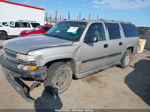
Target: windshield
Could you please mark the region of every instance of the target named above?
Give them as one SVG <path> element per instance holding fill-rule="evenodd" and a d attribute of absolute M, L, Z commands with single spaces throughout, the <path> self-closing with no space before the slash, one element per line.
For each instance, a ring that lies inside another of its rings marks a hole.
<path fill-rule="evenodd" d="M 42 26 L 38 26 L 34 28 L 33 31 L 36 31 L 42 28 Z"/>
<path fill-rule="evenodd" d="M 79 41 L 80 38 L 85 28 L 87 23 L 85 22 L 72 22 L 64 21 L 66 22 L 61 22 L 53 26 L 46 35 L 57 38 L 59 38 L 72 41 Z"/>

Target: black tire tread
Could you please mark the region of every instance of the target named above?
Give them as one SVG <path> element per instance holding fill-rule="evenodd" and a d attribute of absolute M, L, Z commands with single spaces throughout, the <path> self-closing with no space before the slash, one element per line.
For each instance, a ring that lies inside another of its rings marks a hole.
<path fill-rule="evenodd" d="M 69 86 L 71 81 L 69 83 L 66 88 L 62 91 L 60 93 L 57 89 L 56 91 L 56 88 L 53 88 L 53 84 L 52 81 L 55 74 L 55 73 L 60 66 L 69 67 L 70 71 L 71 69 L 71 67 L 67 64 L 63 62 L 57 62 L 53 64 L 48 68 L 48 75 L 46 79 L 44 81 L 45 90 L 51 94 L 59 94 L 65 91 Z M 71 77 L 72 79 L 72 76 Z"/>

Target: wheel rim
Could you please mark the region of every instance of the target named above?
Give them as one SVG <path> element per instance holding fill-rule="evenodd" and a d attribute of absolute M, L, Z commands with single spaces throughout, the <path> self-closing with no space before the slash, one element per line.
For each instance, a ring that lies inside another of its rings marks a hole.
<path fill-rule="evenodd" d="M 53 85 L 57 88 L 58 88 L 59 91 L 62 91 L 67 85 L 69 81 L 69 71 L 66 69 L 64 69 L 60 71 L 56 74 L 55 85 Z"/>
<path fill-rule="evenodd" d="M 125 58 L 125 65 L 128 65 L 130 61 L 130 55 L 127 55 Z"/>

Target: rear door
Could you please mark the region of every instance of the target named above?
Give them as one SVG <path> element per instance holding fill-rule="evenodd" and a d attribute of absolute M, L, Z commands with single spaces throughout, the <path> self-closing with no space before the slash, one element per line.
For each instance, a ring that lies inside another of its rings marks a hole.
<path fill-rule="evenodd" d="M 27 30 L 32 30 L 33 29 L 30 24 L 31 23 L 25 22 L 21 22 L 22 24 L 22 29 L 21 27 L 20 31 Z"/>
<path fill-rule="evenodd" d="M 95 37 L 95 35 L 98 39 L 98 42 L 87 43 L 86 41 L 86 43 L 84 42 L 81 46 L 80 61 L 81 59 L 80 73 L 90 70 L 94 69 L 95 68 L 103 66 L 109 63 L 108 60 L 107 56 L 109 55 L 108 43 L 106 37 L 105 32 L 105 28 L 103 23 L 95 23 L 91 24 L 88 30 L 84 39 L 89 38 Z"/>
<path fill-rule="evenodd" d="M 123 47 L 124 43 L 123 42 L 123 38 L 121 38 L 121 29 L 119 24 L 117 23 L 105 23 L 109 37 L 109 43 L 108 41 L 109 49 L 109 61 L 110 65 L 112 63 L 119 62 L 122 56 Z"/>

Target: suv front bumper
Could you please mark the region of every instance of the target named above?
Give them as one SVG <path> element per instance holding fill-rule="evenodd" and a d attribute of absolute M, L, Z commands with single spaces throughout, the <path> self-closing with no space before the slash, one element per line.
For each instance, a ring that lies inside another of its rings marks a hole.
<path fill-rule="evenodd" d="M 45 67 L 40 67 L 37 69 L 33 71 L 26 71 L 19 69 L 16 67 L 12 65 L 11 66 L 11 62 L 10 64 L 3 56 L 2 60 L 1 65 L 2 63 L 2 67 L 4 67 L 7 73 L 11 75 L 13 77 L 28 78 L 32 78 L 34 80 L 39 81 L 43 81 L 47 76 L 47 68 Z"/>

